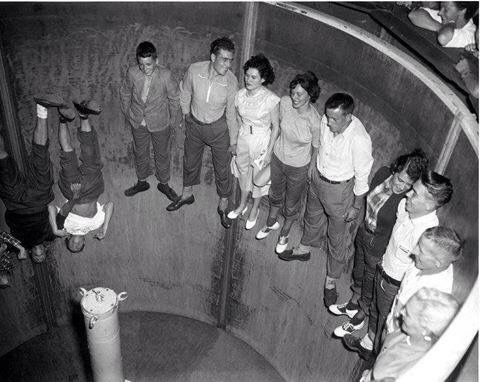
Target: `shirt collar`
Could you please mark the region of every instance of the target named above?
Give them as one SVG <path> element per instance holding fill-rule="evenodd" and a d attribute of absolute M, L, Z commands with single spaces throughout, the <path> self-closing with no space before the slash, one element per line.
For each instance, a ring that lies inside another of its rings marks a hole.
<path fill-rule="evenodd" d="M 410 219 L 412 223 L 413 224 L 419 226 L 423 225 L 423 224 L 428 222 L 437 220 L 436 210 L 426 215 L 421 216 L 416 218 Z"/>

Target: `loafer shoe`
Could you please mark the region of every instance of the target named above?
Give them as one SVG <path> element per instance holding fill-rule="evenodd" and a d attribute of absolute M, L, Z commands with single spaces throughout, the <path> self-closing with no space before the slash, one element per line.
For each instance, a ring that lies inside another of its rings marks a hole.
<path fill-rule="evenodd" d="M 267 237 L 271 231 L 277 230 L 280 228 L 280 224 L 277 222 L 276 222 L 271 226 L 264 226 L 256 235 L 256 239 L 261 240 Z"/>
<path fill-rule="evenodd" d="M 217 212 L 220 217 L 221 224 L 225 229 L 229 229 L 231 226 L 231 220 L 228 218 L 225 210 L 221 210 L 220 207 L 217 207 Z"/>
<path fill-rule="evenodd" d="M 179 197 L 173 189 L 167 184 L 158 183 L 157 185 L 157 189 L 167 197 L 170 201 L 175 202 L 179 199 Z"/>
<path fill-rule="evenodd" d="M 80 116 L 86 116 L 91 114 L 96 115 L 100 114 L 102 110 L 101 106 L 95 101 L 93 100 L 85 100 L 80 102 L 76 101 L 73 101 L 73 103 Z"/>
<path fill-rule="evenodd" d="M 191 195 L 191 196 L 185 199 L 179 198 L 177 201 L 173 202 L 166 207 L 166 210 L 171 212 L 172 211 L 178 210 L 180 208 L 184 205 L 188 205 L 193 204 L 195 200 L 194 195 Z"/>
<path fill-rule="evenodd" d="M 287 249 L 288 243 L 288 236 L 280 236 L 276 245 L 275 251 L 277 254 L 281 254 L 282 253 Z"/>
<path fill-rule="evenodd" d="M 47 108 L 52 107 L 67 107 L 67 106 L 63 98 L 56 94 L 42 94 L 44 95 L 40 95 L 34 96 L 34 98 L 35 102 L 40 105 Z"/>
<path fill-rule="evenodd" d="M 337 297 L 338 299 L 338 294 L 335 286 L 334 288 L 330 289 L 324 288 L 324 303 L 327 308 L 336 303 Z"/>
<path fill-rule="evenodd" d="M 133 186 L 124 191 L 125 196 L 129 197 L 133 196 L 138 193 L 141 192 L 148 190 L 150 187 L 149 183 L 145 181 L 141 181 L 143 182 L 138 182 Z"/>
<path fill-rule="evenodd" d="M 346 315 L 351 318 L 353 318 L 360 308 L 358 304 L 354 304 L 349 301 L 349 302 L 342 304 L 333 304 L 328 307 L 329 311 L 334 314 L 337 315 Z"/>
<path fill-rule="evenodd" d="M 258 210 L 256 214 L 255 219 L 252 221 L 248 219 L 247 219 L 245 227 L 246 230 L 249 230 L 253 228 L 256 224 L 259 214 L 260 210 Z"/>
<path fill-rule="evenodd" d="M 74 110 L 68 107 L 63 107 L 63 106 L 58 108 L 58 111 L 61 117 L 61 122 L 64 121 L 73 121 L 75 118 L 75 114 Z"/>
<path fill-rule="evenodd" d="M 362 329 L 365 323 L 365 320 L 359 321 L 361 322 L 356 323 L 352 320 L 344 322 L 341 326 L 340 326 L 336 328 L 335 329 L 333 333 L 336 337 L 343 338 L 346 334 L 351 334 L 356 331 Z"/>
<path fill-rule="evenodd" d="M 351 334 L 346 334 L 342 339 L 342 341 L 345 347 L 350 351 L 352 351 L 358 353 L 361 358 L 367 361 L 371 361 L 372 360 L 374 356 L 372 351 L 363 347 L 361 344 L 361 339 Z"/>
<path fill-rule="evenodd" d="M 241 213 L 242 217 L 246 212 L 248 208 L 248 206 L 244 206 L 246 207 L 239 213 L 235 211 L 237 210 L 230 211 L 227 216 L 229 219 L 233 220 L 237 218 Z"/>
<path fill-rule="evenodd" d="M 291 261 L 296 260 L 303 261 L 307 261 L 311 258 L 311 253 L 309 252 L 302 254 L 294 254 L 292 249 L 288 250 L 286 250 L 282 253 L 277 255 L 279 258 L 284 261 Z"/>

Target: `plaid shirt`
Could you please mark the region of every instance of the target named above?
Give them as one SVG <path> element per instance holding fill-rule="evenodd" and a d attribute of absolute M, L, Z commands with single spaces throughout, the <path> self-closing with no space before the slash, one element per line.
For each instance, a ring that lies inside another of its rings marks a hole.
<path fill-rule="evenodd" d="M 367 195 L 365 222 L 366 226 L 371 232 L 375 232 L 377 221 L 377 216 L 379 211 L 390 197 L 393 193 L 391 186 L 391 179 L 393 174 L 384 181 L 384 182 L 380 184 Z"/>

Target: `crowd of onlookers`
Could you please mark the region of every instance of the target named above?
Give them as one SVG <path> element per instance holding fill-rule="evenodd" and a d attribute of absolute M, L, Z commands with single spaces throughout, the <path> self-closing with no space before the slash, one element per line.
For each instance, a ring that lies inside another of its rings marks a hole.
<path fill-rule="evenodd" d="M 199 184 L 204 146 L 211 148 L 218 202 L 217 212 L 222 226 L 227 230 L 239 216 L 246 215 L 245 229 L 250 230 L 257 226 L 261 197 L 269 196 L 269 216 L 255 236 L 260 241 L 279 229 L 275 251 L 280 261 L 309 261 L 314 246 L 323 248 L 326 258 L 326 275 L 323 288 L 324 304 L 332 314 L 348 316 L 348 320 L 334 330 L 333 335 L 342 339 L 346 348 L 375 363 L 362 377 L 363 381 L 395 378 L 411 366 L 432 346 L 455 314 L 458 304 L 452 296 L 454 263 L 462 254 L 462 241 L 452 229 L 440 226 L 436 211 L 449 202 L 454 188 L 449 179 L 431 170 L 426 154 L 420 148 L 399 156 L 390 165 L 381 167 L 371 176 L 373 162 L 371 137 L 360 119 L 356 117 L 354 97 L 346 93 L 335 93 L 328 98 L 320 114 L 314 105 L 320 93 L 317 75 L 310 71 L 294 75 L 289 85 L 289 95 L 280 97 L 267 87 L 275 81 L 275 73 L 268 59 L 262 54 L 254 55 L 243 64 L 244 87 L 239 89 L 237 78 L 230 70 L 236 46 L 229 38 L 223 37 L 212 42 L 208 60 L 191 64 L 179 84 L 169 70 L 159 64 L 155 46 L 147 40 L 139 44 L 136 53 L 137 64 L 128 68 L 119 91 L 122 111 L 132 134 L 137 182 L 125 191 L 125 196 L 131 197 L 150 188 L 147 178 L 151 175 L 150 149 L 153 145 L 157 189 L 171 201 L 166 210 L 172 212 L 195 202 L 194 186 Z M 105 237 L 113 209 L 112 203 L 100 204 L 98 200 L 104 189 L 100 150 L 95 132 L 88 119 L 89 114 L 100 114 L 101 108 L 93 101 L 74 102 L 80 122 L 78 133 L 81 149 L 80 164 L 73 148 L 68 125 L 76 116 L 64 100 L 54 95 L 36 96 L 37 120 L 31 153 L 25 172 L 20 171 L 0 138 L 0 195 L 6 207 L 6 221 L 18 241 L 13 244 L 22 250 L 18 258 L 26 258 L 25 248 L 31 251 L 33 261 L 45 260 L 46 244 L 55 237 L 65 237 L 68 250 L 78 252 L 84 248 L 86 235 L 93 231 L 100 240 Z M 477 53 L 472 8 L 462 2 L 446 2 L 439 9 L 437 3 L 424 4 L 411 10 L 410 17 L 414 24 L 437 31 L 439 43 L 445 46 L 463 46 Z M 48 148 L 47 114 L 58 108 L 61 169 L 57 183 L 66 200 L 61 207 L 52 206 L 54 182 Z M 185 129 L 183 164 L 183 189 L 179 196 L 170 186 L 170 139 L 172 131 L 182 125 Z M 352 296 L 347 302 L 338 303 L 337 282 L 354 257 Z M 290 246 L 289 235 L 293 223 L 300 218 L 302 197 L 307 194 L 303 232 L 299 245 Z M 234 208 L 229 208 L 234 184 L 234 177 L 238 178 L 241 196 Z M 8 270 L 0 268 L 0 285 L 8 286 Z M 362 338 L 353 334 L 367 325 L 368 331 Z"/>

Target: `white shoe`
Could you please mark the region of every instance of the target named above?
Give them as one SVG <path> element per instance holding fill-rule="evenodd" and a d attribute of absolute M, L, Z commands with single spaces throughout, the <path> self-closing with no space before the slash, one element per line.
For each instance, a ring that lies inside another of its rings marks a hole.
<path fill-rule="evenodd" d="M 282 253 L 287 249 L 288 243 L 288 236 L 280 236 L 276 245 L 275 251 L 277 254 L 281 254 Z"/>
<path fill-rule="evenodd" d="M 359 310 L 359 306 L 355 304 L 351 304 L 351 307 L 355 308 L 353 309 L 347 309 L 349 302 L 346 302 L 348 303 L 330 305 L 328 308 L 330 312 L 336 315 L 346 315 L 350 318 L 353 318 Z"/>
<path fill-rule="evenodd" d="M 259 215 L 260 209 L 258 209 L 257 213 L 254 220 L 252 221 L 251 221 L 248 219 L 247 219 L 245 227 L 246 230 L 250 230 L 251 229 L 256 225 L 257 219 Z"/>
<path fill-rule="evenodd" d="M 365 323 L 365 319 L 359 323 L 355 325 L 350 321 L 345 322 L 344 324 L 336 328 L 335 329 L 333 334 L 337 337 L 343 338 L 346 334 L 351 334 L 356 331 L 362 329 Z"/>
<path fill-rule="evenodd" d="M 271 231 L 278 230 L 280 227 L 280 225 L 277 220 L 272 226 L 264 226 L 256 235 L 256 239 L 260 240 L 266 238 L 269 234 Z"/>
<path fill-rule="evenodd" d="M 242 217 L 246 212 L 248 208 L 248 206 L 245 206 L 245 207 L 240 213 L 235 210 L 230 211 L 227 216 L 229 219 L 233 220 L 237 218 L 241 213 Z"/>

